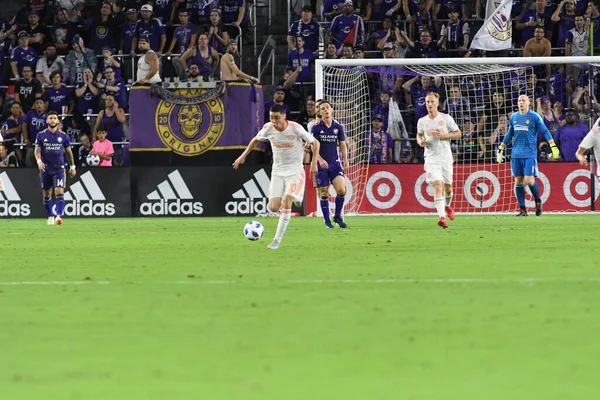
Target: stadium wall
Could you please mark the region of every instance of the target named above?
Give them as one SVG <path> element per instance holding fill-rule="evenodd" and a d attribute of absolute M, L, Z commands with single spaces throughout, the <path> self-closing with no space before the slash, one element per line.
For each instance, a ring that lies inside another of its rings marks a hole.
<path fill-rule="evenodd" d="M 197 167 L 148 167 L 79 169 L 76 177 L 67 179 L 65 216 L 70 217 L 131 217 L 198 216 L 218 217 L 231 216 L 253 216 L 267 214 L 268 191 L 271 171 L 270 166 L 246 165 L 236 172 L 229 166 Z M 369 169 L 365 193 L 359 212 L 369 214 L 428 213 L 433 211 L 432 195 L 428 191 L 422 165 L 372 165 Z M 511 193 L 498 193 L 499 188 L 512 187 L 509 176 L 497 172 L 504 167 L 494 164 L 467 165 L 456 164 L 455 171 L 453 203 L 459 212 L 513 212 L 516 207 Z M 545 211 L 590 211 L 590 172 L 575 163 L 551 163 L 540 166 L 540 188 Z M 34 169 L 5 169 L 0 174 L 5 189 L 0 194 L 0 218 L 46 218 L 41 199 L 38 171 Z M 308 181 L 303 209 L 294 209 L 301 215 L 310 214 L 317 211 L 316 189 Z M 595 186 L 595 200 L 600 196 L 600 185 Z M 353 188 L 349 184 L 348 195 L 352 195 Z M 477 187 L 484 188 L 483 193 Z"/>

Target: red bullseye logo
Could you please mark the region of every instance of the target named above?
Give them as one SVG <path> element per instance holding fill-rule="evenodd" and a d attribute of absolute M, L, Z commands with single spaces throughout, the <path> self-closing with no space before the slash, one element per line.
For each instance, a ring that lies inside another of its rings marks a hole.
<path fill-rule="evenodd" d="M 402 193 L 402 189 L 400 181 L 396 176 L 389 172 L 385 171 L 379 171 L 372 175 L 367 182 L 366 187 L 366 195 L 369 201 L 373 206 L 383 210 L 389 209 L 395 206 L 398 202 Z"/>
<path fill-rule="evenodd" d="M 463 188 L 465 197 L 471 206 L 475 207 L 488 208 L 494 205 L 499 199 L 501 192 L 501 185 L 496 175 L 488 171 L 476 171 L 470 175 L 466 180 Z"/>
<path fill-rule="evenodd" d="M 423 172 L 417 180 L 415 184 L 414 191 L 415 197 L 422 206 L 426 208 L 433 209 L 435 208 L 433 194 L 433 189 L 426 181 L 428 173 Z"/>
<path fill-rule="evenodd" d="M 563 185 L 563 193 L 568 202 L 574 206 L 579 207 L 589 207 L 590 203 L 591 189 L 590 174 L 589 170 L 579 169 L 570 173 L 566 178 Z M 597 201 L 600 194 L 600 186 L 598 180 L 596 180 L 595 191 L 595 198 Z"/>

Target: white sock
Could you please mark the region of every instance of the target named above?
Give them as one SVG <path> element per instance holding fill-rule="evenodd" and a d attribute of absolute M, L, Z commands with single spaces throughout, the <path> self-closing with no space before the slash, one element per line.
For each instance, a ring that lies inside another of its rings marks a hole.
<path fill-rule="evenodd" d="M 445 197 L 445 204 L 446 206 L 450 206 L 452 199 L 453 193 L 451 192 L 450 194 L 446 194 Z"/>
<path fill-rule="evenodd" d="M 444 198 L 440 197 L 441 198 L 436 198 L 434 201 L 435 206 L 439 216 L 441 217 L 445 217 L 446 216 L 445 211 L 445 205 Z"/>
<path fill-rule="evenodd" d="M 279 217 L 279 220 L 275 237 L 275 240 L 281 241 L 286 229 L 291 217 L 291 209 L 285 209 L 281 208 L 281 213 Z"/>

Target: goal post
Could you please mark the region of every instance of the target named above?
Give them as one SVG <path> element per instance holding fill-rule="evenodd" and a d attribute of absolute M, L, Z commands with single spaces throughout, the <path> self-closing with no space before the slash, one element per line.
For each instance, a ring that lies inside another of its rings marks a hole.
<path fill-rule="evenodd" d="M 495 58 L 365 59 L 318 59 L 315 63 L 315 98 L 329 100 L 354 149 L 349 155 L 350 169 L 345 172 L 349 189 L 344 210 L 346 214 L 434 212 L 432 190 L 426 185 L 422 162 L 422 150 L 416 144 L 416 122 L 423 112 L 423 104 L 414 104 L 425 91 L 434 90 L 440 94 L 440 110 L 453 116 L 463 134 L 463 139 L 451 142 L 455 158 L 454 175 L 454 207 L 457 212 L 475 212 L 498 213 L 511 212 L 517 209 L 510 163 L 497 164 L 494 151 L 506 132 L 508 117 L 517 110 L 516 101 L 519 95 L 526 94 L 531 98 L 533 111 L 541 110 L 548 127 L 555 137 L 565 122 L 557 107 L 574 108 L 578 123 L 589 129 L 600 114 L 600 103 L 596 102 L 595 96 L 600 96 L 600 57 L 499 57 Z M 573 140 L 563 134 L 561 143 L 567 153 L 564 162 L 552 160 L 542 136 L 538 134 L 539 174 L 538 182 L 546 209 L 553 211 L 591 211 L 600 194 L 600 185 L 595 181 L 593 156 L 589 168 L 580 167 L 573 158 Z M 393 86 L 392 101 L 397 103 L 406 130 L 392 138 L 396 145 L 393 164 L 373 157 L 377 132 L 371 132 L 372 112 L 380 101 L 380 93 L 388 91 Z M 396 77 L 396 86 L 385 83 L 383 75 Z M 533 200 L 527 188 L 527 207 L 533 206 Z M 319 210 L 315 209 L 307 208 L 307 214 Z M 411 157 L 396 158 L 401 153 Z"/>

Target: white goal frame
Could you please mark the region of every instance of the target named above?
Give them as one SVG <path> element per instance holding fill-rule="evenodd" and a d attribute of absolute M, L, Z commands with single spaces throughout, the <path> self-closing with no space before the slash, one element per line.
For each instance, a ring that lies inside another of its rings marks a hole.
<path fill-rule="evenodd" d="M 494 57 L 472 58 L 417 58 L 413 59 L 401 58 L 354 59 L 315 59 L 315 98 L 320 99 L 324 98 L 324 87 L 325 67 L 336 67 L 340 68 L 349 67 L 377 67 L 375 66 L 388 67 L 425 66 L 437 66 L 442 65 L 446 66 L 477 65 L 520 66 L 542 65 L 553 64 L 585 64 L 594 65 L 600 68 L 600 56 L 560 56 L 556 57 Z M 590 176 L 595 175 L 595 158 L 591 157 L 589 165 Z M 487 214 L 498 214 L 493 212 Z"/>

